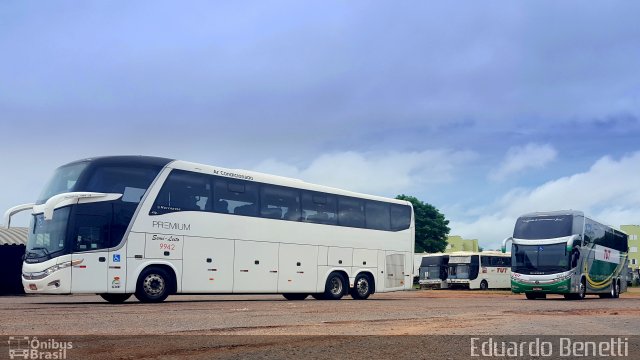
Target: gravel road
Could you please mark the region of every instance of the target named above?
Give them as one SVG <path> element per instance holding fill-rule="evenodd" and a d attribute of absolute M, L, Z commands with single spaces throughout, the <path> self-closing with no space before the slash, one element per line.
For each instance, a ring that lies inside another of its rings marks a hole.
<path fill-rule="evenodd" d="M 306 356 L 312 358 L 328 348 L 341 349 L 341 354 L 350 354 L 354 339 L 366 349 L 377 348 L 381 358 L 386 358 L 384 350 L 414 348 L 405 344 L 380 346 L 389 342 L 419 342 L 425 339 L 424 335 L 467 335 L 458 337 L 440 336 L 437 343 L 459 342 L 468 348 L 468 336 L 497 335 L 606 335 L 625 336 L 640 335 L 640 292 L 634 289 L 617 299 L 601 299 L 591 296 L 582 301 L 569 301 L 554 295 L 545 300 L 527 300 L 522 296 L 503 291 L 426 290 L 376 294 L 366 301 L 346 299 L 338 301 L 320 301 L 309 298 L 304 301 L 288 301 L 279 295 L 225 296 L 173 296 L 162 304 L 142 304 L 133 299 L 121 305 L 111 305 L 94 295 L 0 297 L 0 334 L 5 335 L 74 337 L 79 345 L 74 350 L 86 358 L 136 358 L 141 356 L 149 358 L 179 358 L 183 357 L 224 358 L 268 358 L 271 350 L 280 349 L 273 358 Z M 104 351 L 112 347 L 128 350 L 126 356 Z M 293 344 L 301 344 L 298 353 L 288 348 Z M 217 339 L 218 346 L 209 346 L 211 339 Z M 399 351 L 391 352 L 391 357 L 402 356 Z M 449 354 L 452 359 L 457 357 L 454 348 Z M 248 336 L 214 336 L 210 335 L 252 335 Z M 422 335 L 418 336 L 392 336 L 388 335 Z M 0 356 L 6 352 L 0 347 Z M 148 344 L 141 348 L 138 343 Z"/>

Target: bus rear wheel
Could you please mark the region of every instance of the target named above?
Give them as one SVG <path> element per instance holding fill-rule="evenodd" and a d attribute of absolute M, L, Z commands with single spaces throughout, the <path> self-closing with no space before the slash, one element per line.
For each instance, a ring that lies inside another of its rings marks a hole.
<path fill-rule="evenodd" d="M 167 271 L 159 267 L 151 267 L 144 270 L 139 276 L 136 288 L 135 297 L 140 301 L 144 303 L 156 303 L 164 301 L 170 293 L 172 288 L 172 279 Z"/>
<path fill-rule="evenodd" d="M 348 287 L 347 283 L 343 275 L 339 273 L 335 272 L 331 273 L 327 279 L 325 287 L 325 291 L 322 298 L 326 300 L 338 300 L 342 298 L 345 293 L 345 291 Z"/>
<path fill-rule="evenodd" d="M 132 294 L 120 294 L 106 293 L 102 293 L 104 294 L 99 294 L 103 299 L 112 304 L 120 304 L 125 302 L 126 300 L 130 298 Z"/>
<path fill-rule="evenodd" d="M 373 283 L 370 276 L 366 274 L 359 274 L 356 278 L 354 282 L 354 286 L 351 291 L 351 295 L 353 299 L 358 300 L 364 300 L 368 298 L 372 294 L 373 290 Z"/>
<path fill-rule="evenodd" d="M 285 299 L 292 301 L 304 300 L 307 298 L 308 294 L 294 293 L 286 293 L 282 295 L 286 298 Z"/>
<path fill-rule="evenodd" d="M 605 294 L 599 294 L 600 298 L 619 298 L 620 292 L 620 287 L 618 282 L 614 279 L 611 284 L 609 293 Z"/>

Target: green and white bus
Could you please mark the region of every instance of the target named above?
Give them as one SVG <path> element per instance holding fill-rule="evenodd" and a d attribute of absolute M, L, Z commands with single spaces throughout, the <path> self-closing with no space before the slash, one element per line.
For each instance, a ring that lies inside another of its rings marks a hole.
<path fill-rule="evenodd" d="M 545 298 L 547 294 L 561 294 L 568 299 L 582 299 L 588 294 L 596 294 L 603 298 L 618 298 L 620 293 L 626 291 L 628 236 L 617 230 L 586 217 L 582 211 L 562 211 L 530 213 L 519 217 L 515 225 L 513 236 L 503 240 L 502 251 L 506 251 L 507 242 L 512 242 L 511 252 L 512 256 L 511 288 L 514 293 L 524 293 L 528 299 Z"/>

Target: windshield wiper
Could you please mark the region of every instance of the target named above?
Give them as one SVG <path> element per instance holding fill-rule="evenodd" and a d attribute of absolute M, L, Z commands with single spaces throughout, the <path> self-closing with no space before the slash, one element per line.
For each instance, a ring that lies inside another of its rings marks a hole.
<path fill-rule="evenodd" d="M 43 253 L 46 257 L 47 255 L 47 259 L 51 259 L 51 257 L 50 253 L 48 249 L 44 247 L 35 247 L 28 250 L 42 250 Z M 28 252 L 27 258 L 30 258 L 29 254 L 36 254 L 32 252 Z"/>

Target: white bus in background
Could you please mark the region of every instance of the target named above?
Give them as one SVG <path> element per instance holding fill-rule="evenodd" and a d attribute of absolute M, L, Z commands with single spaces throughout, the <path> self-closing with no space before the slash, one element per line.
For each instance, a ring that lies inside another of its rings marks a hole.
<path fill-rule="evenodd" d="M 449 269 L 448 274 L 447 281 L 449 288 L 456 287 L 462 287 L 470 289 L 479 289 L 483 290 L 492 289 L 508 289 L 511 285 L 510 281 L 511 273 L 511 257 L 509 253 L 504 254 L 497 251 L 485 251 L 481 252 L 455 252 L 450 254 L 448 264 Z"/>
<path fill-rule="evenodd" d="M 142 302 L 161 302 L 170 294 L 205 293 L 237 294 L 278 293 L 290 300 L 301 300 L 312 294 L 317 299 L 339 299 L 349 292 L 354 299 L 365 299 L 374 293 L 410 289 L 412 285 L 414 242 L 413 210 L 409 202 L 356 193 L 307 183 L 298 180 L 240 170 L 233 170 L 169 159 L 135 156 L 118 156 L 82 160 L 59 167 L 36 203 L 17 206 L 7 211 L 4 218 L 9 225 L 12 214 L 31 209 L 32 218 L 23 268 L 23 283 L 26 292 L 59 294 L 95 293 L 112 303 L 123 302 L 133 294 Z"/>
<path fill-rule="evenodd" d="M 627 288 L 628 248 L 628 235 L 611 227 L 598 222 L 586 216 L 581 211 L 569 210 L 529 213 L 518 218 L 514 227 L 513 236 L 503 240 L 502 250 L 506 251 L 507 243 L 511 242 L 511 252 L 513 256 L 511 287 L 514 293 L 524 293 L 529 300 L 546 298 L 546 294 L 561 294 L 567 299 L 581 300 L 588 294 L 596 294 L 603 298 L 618 298 L 620 293 L 625 292 Z"/>
<path fill-rule="evenodd" d="M 418 282 L 421 288 L 428 288 L 443 289 L 448 288 L 447 280 L 448 274 L 448 270 L 449 254 L 437 253 L 433 253 L 422 257 L 419 269 L 419 280 Z"/>

